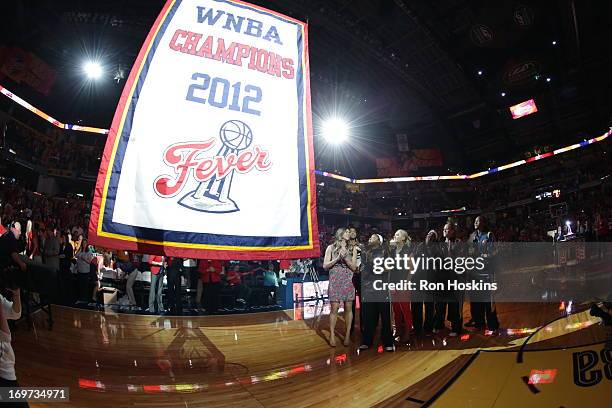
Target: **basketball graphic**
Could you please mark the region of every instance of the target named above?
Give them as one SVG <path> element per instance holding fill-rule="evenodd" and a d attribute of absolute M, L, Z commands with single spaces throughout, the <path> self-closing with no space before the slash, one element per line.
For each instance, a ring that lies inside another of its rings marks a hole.
<path fill-rule="evenodd" d="M 253 137 L 250 127 L 245 123 L 239 120 L 229 120 L 222 125 L 219 131 L 220 139 L 225 146 L 233 150 L 238 151 L 246 149 L 251 145 Z"/>
<path fill-rule="evenodd" d="M 212 213 L 227 213 L 239 211 L 239 207 L 229 196 L 234 171 L 230 171 L 232 172 L 221 178 L 214 177 L 208 181 L 200 183 L 197 189 L 189 193 L 180 200 L 179 204 L 185 207 L 198 211 Z M 219 135 L 222 145 L 216 155 L 226 157 L 231 154 L 236 154 L 246 149 L 252 144 L 253 136 L 252 130 L 245 122 L 238 120 L 229 120 L 221 125 L 219 131 Z"/>

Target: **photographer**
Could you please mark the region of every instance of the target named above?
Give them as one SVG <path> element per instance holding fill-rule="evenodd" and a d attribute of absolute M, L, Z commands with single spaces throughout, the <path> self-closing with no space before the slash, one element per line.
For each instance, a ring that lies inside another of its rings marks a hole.
<path fill-rule="evenodd" d="M 18 254 L 22 252 L 23 246 L 19 240 L 21 233 L 21 224 L 18 222 L 12 222 L 9 227 L 9 231 L 8 231 L 0 237 L 0 267 L 7 267 L 14 266 L 19 267 L 20 270 L 25 273 L 27 268 L 26 264 Z"/>
<path fill-rule="evenodd" d="M 19 387 L 16 377 L 14 368 L 15 362 L 15 356 L 11 344 L 11 333 L 7 321 L 8 319 L 15 320 L 20 318 L 21 314 L 21 308 L 20 289 L 17 288 L 13 289 L 4 289 L 12 294 L 12 302 L 8 300 L 0 293 L 0 387 Z M 18 222 L 11 223 L 7 232 L 0 237 L 0 267 L 11 276 L 10 269 L 18 267 L 21 271 L 21 273 L 25 273 L 27 269 L 26 265 L 19 255 L 23 248 L 23 246 L 19 240 L 21 233 L 21 224 Z M 29 405 L 25 403 L 18 403 L 11 405 L 17 407 L 28 407 Z M 0 285 L 7 286 L 9 282 L 0 282 Z M 1 276 L 7 276 L 4 272 Z"/>
<path fill-rule="evenodd" d="M 20 289 L 7 289 L 6 290 L 12 293 L 12 302 L 6 299 L 4 296 L 0 295 L 0 387 L 8 387 L 15 388 L 19 387 L 16 376 L 15 369 L 15 356 L 11 344 L 11 333 L 8 324 L 8 319 L 15 320 L 19 319 L 21 315 L 21 310 Z M 21 407 L 26 407 L 30 406 L 25 402 L 20 403 L 15 403 L 10 406 Z"/>

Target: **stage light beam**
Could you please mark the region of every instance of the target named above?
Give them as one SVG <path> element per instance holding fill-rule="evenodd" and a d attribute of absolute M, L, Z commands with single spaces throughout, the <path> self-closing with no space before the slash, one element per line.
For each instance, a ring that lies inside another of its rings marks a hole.
<path fill-rule="evenodd" d="M 323 123 L 323 135 L 326 140 L 331 144 L 337 145 L 343 143 L 348 140 L 349 136 L 349 126 L 344 120 L 335 118 L 336 119 L 329 119 Z"/>
<path fill-rule="evenodd" d="M 88 61 L 83 65 L 83 69 L 86 74 L 89 78 L 94 80 L 99 78 L 102 74 L 102 66 L 97 62 L 92 61 Z"/>

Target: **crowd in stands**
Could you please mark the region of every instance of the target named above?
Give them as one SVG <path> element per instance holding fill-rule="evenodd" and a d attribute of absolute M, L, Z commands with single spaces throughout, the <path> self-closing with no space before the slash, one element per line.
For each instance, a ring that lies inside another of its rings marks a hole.
<path fill-rule="evenodd" d="M 87 224 L 90 207 L 90 203 L 82 199 L 59 197 L 49 197 L 33 191 L 29 191 L 19 185 L 16 181 L 6 178 L 0 178 L 0 214 L 3 221 L 20 220 L 31 221 L 38 232 L 43 232 L 47 229 L 55 229 L 59 231 L 70 232 L 78 231 L 79 235 L 83 235 L 83 229 Z"/>
<path fill-rule="evenodd" d="M 597 184 L 609 175 L 609 161 L 605 143 L 601 146 L 596 144 L 585 149 L 578 149 L 560 156 L 553 157 L 476 179 L 459 181 L 423 181 L 404 183 L 382 183 L 351 185 L 341 181 L 323 177 L 319 177 L 318 194 L 318 203 L 320 210 L 331 212 L 339 212 L 352 215 L 385 218 L 403 217 L 440 211 L 463 208 L 480 212 L 493 211 L 510 203 L 529 199 L 534 200 L 541 193 L 560 189 L 562 199 L 589 183 Z"/>
<path fill-rule="evenodd" d="M 85 175 L 96 176 L 99 166 L 99 158 L 101 154 L 101 145 L 87 145 L 73 141 L 70 135 L 64 130 L 47 126 L 44 131 L 38 130 L 34 127 L 14 119 L 7 121 L 4 137 L 6 151 L 25 162 L 35 164 L 47 170 L 51 169 L 68 171 L 76 176 Z"/>

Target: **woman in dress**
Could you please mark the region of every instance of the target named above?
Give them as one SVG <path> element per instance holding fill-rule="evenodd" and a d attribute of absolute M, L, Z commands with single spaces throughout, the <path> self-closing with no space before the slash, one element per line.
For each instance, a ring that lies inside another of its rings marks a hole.
<path fill-rule="evenodd" d="M 340 302 L 344 302 L 344 312 L 346 331 L 344 345 L 348 346 L 350 342 L 350 329 L 353 316 L 352 309 L 352 304 L 355 298 L 355 290 L 352 282 L 353 272 L 356 267 L 357 250 L 354 246 L 351 251 L 348 245 L 350 237 L 350 231 L 344 228 L 340 228 L 336 231 L 334 243 L 330 245 L 326 248 L 323 266 L 324 270 L 329 270 L 329 283 L 328 292 L 331 305 L 330 320 L 330 338 L 329 342 L 332 347 L 336 347 L 335 334 L 335 329 Z"/>

